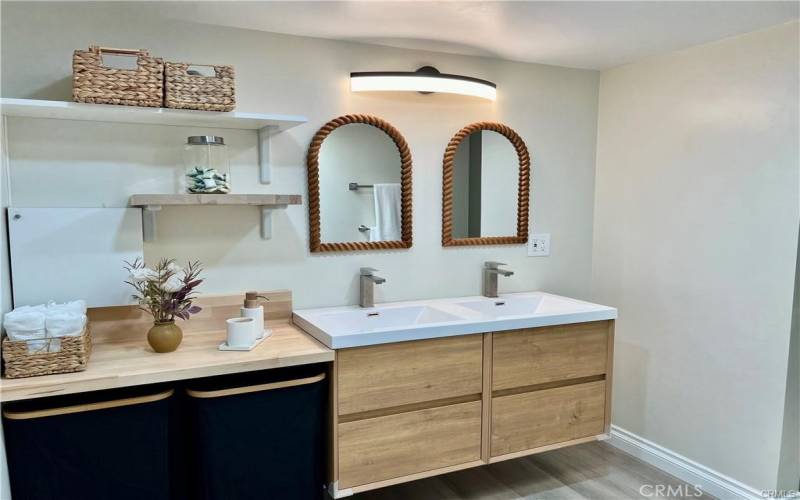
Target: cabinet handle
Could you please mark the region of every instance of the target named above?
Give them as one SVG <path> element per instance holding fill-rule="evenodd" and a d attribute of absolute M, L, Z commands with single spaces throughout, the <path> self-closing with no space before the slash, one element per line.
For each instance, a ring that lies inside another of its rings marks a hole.
<path fill-rule="evenodd" d="M 128 398 L 69 406 L 23 412 L 3 411 L 3 414 L 6 418 L 14 420 L 22 420 L 62 415 L 87 412 L 91 411 L 121 407 L 159 401 L 168 398 L 175 392 L 172 388 L 165 391 L 152 395 Z"/>
<path fill-rule="evenodd" d="M 305 378 L 257 385 L 210 391 L 199 391 L 187 389 L 187 394 L 192 397 L 197 398 L 213 398 L 232 395 L 251 393 L 298 386 L 310 384 L 321 381 L 325 379 L 325 372 L 315 376 Z"/>

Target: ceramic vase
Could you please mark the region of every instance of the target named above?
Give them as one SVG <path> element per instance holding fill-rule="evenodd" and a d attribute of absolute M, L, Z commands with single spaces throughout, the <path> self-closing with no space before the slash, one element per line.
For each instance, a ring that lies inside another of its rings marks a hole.
<path fill-rule="evenodd" d="M 175 351 L 180 344 L 183 336 L 182 331 L 173 321 L 168 321 L 164 322 L 156 322 L 152 328 L 148 332 L 147 336 L 148 342 L 155 352 L 160 353 L 165 353 Z"/>

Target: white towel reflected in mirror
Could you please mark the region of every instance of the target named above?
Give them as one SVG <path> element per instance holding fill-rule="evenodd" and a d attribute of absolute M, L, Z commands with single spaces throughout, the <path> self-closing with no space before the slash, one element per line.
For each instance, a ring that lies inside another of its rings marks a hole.
<path fill-rule="evenodd" d="M 388 184 L 374 184 L 374 198 L 375 226 L 370 228 L 370 241 L 396 241 L 401 239 L 401 186 L 398 182 Z"/>

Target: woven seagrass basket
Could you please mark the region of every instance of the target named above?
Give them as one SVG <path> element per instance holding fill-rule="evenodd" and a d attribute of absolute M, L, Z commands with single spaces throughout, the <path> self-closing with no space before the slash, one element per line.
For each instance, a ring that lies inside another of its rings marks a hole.
<path fill-rule="evenodd" d="M 30 341 L 13 341 L 6 337 L 2 341 L 2 355 L 5 362 L 5 377 L 10 378 L 19 378 L 61 373 L 66 373 L 82 371 L 86 369 L 91 352 L 92 345 L 89 325 L 87 324 L 81 335 Z M 29 349 L 29 342 L 38 342 L 35 348 Z M 61 349 L 56 352 L 48 352 L 59 348 L 59 343 Z"/>
<path fill-rule="evenodd" d="M 171 108 L 213 111 L 232 111 L 235 107 L 235 85 L 234 70 L 233 66 L 217 65 L 205 65 L 165 62 L 165 89 L 164 102 L 166 107 Z M 190 73 L 190 68 L 196 66 L 204 66 L 213 68 L 215 74 L 211 76 Z"/>
<path fill-rule="evenodd" d="M 75 102 L 110 104 L 152 107 L 161 107 L 163 102 L 164 74 L 164 64 L 161 58 L 151 57 L 145 49 L 124 49 L 90 46 L 88 50 L 75 50 L 73 56 L 73 98 Z M 123 69 L 104 66 L 102 58 L 103 54 L 110 54 L 134 56 L 138 59 L 136 69 Z"/>

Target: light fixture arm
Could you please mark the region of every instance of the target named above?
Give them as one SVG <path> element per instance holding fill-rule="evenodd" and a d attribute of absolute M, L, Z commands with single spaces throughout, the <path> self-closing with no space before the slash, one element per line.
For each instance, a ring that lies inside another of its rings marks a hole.
<path fill-rule="evenodd" d="M 433 66 L 423 66 L 418 68 L 415 73 L 426 76 L 433 76 L 435 77 L 441 74 L 439 70 Z M 436 93 L 431 91 L 419 91 L 420 94 L 424 95 L 428 95 Z"/>

